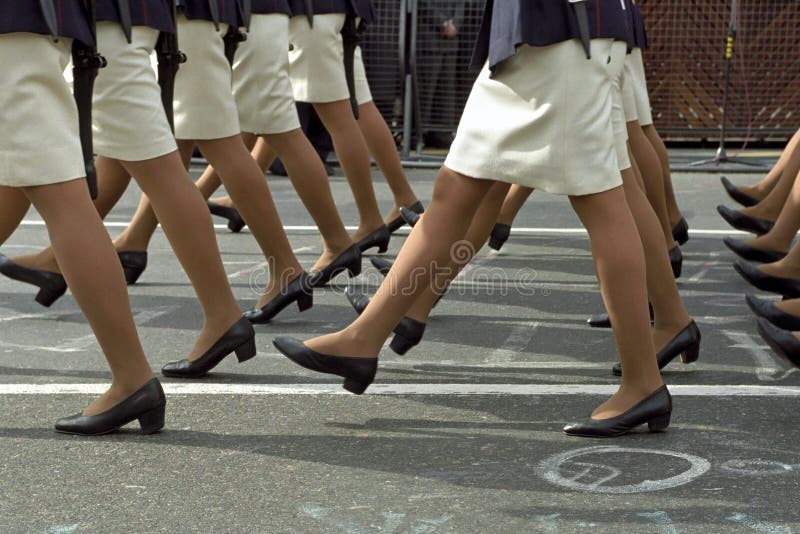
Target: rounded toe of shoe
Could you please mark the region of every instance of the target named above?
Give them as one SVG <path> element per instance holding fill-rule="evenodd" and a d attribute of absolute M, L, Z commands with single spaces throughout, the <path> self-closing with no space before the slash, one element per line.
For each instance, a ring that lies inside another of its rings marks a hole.
<path fill-rule="evenodd" d="M 73 415 L 60 418 L 55 422 L 54 429 L 56 432 L 63 433 L 76 433 L 78 419 L 79 420 L 82 416 L 81 412 Z"/>

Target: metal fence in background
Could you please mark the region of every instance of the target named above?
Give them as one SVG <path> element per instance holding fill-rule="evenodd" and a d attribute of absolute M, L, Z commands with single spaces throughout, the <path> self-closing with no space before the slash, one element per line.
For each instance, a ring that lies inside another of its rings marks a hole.
<path fill-rule="evenodd" d="M 656 125 L 666 139 L 718 139 L 721 125 L 725 43 L 733 5 L 738 4 L 737 36 L 728 107 L 728 136 L 743 138 L 750 132 L 753 139 L 788 138 L 800 125 L 800 2 L 793 0 L 639 0 L 647 24 L 650 47 L 644 55 Z M 382 18 L 369 29 L 364 45 L 365 63 L 377 105 L 403 144 L 403 152 L 407 157 L 413 149 L 421 150 L 424 140 L 431 134 L 453 133 L 477 73 L 468 68 L 486 0 L 373 0 Z M 446 39 L 442 24 L 451 17 L 459 33 L 455 39 Z"/>

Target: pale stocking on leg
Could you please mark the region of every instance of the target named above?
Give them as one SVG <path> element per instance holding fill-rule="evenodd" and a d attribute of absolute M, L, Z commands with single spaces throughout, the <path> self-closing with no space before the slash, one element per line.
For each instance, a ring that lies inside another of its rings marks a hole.
<path fill-rule="evenodd" d="M 747 244 L 761 250 L 787 252 L 790 248 L 800 226 L 800 180 L 795 179 L 792 189 L 773 227 L 767 234 L 748 240 Z"/>

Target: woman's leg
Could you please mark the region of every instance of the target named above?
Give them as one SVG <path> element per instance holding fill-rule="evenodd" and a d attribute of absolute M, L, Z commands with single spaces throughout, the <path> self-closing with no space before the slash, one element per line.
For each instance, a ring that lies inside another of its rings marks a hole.
<path fill-rule="evenodd" d="M 658 219 L 645 193 L 644 187 L 638 171 L 638 160 L 630 153 L 632 167 L 622 171 L 624 190 L 627 204 L 635 222 L 636 227 L 641 238 L 641 244 L 644 250 L 648 292 L 654 313 L 653 341 L 657 351 L 662 348 L 690 323 L 691 319 L 682 302 L 672 270 L 667 250 L 663 240 L 663 226 Z"/>
<path fill-rule="evenodd" d="M 129 172 L 116 160 L 110 159 L 100 155 L 95 161 L 98 183 L 98 196 L 93 202 L 101 218 L 104 219 L 117 203 L 129 185 L 131 177 Z M 35 254 L 13 257 L 14 262 L 26 267 L 53 272 L 60 272 L 52 247 L 48 247 Z"/>
<path fill-rule="evenodd" d="M 228 138 L 198 141 L 198 146 L 208 161 L 217 171 L 234 203 L 244 219 L 268 261 L 270 273 L 269 283 L 257 306 L 262 307 L 277 296 L 289 283 L 302 274 L 303 270 L 292 249 L 263 174 L 243 143 L 240 136 L 236 135 Z"/>
<path fill-rule="evenodd" d="M 191 281 L 203 310 L 204 324 L 194 347 L 186 359 L 193 360 L 201 356 L 241 318 L 242 313 L 233 295 L 222 263 L 209 212 L 202 197 L 184 168 L 177 151 L 167 155 L 149 160 L 136 162 L 123 162 L 124 167 L 135 177 L 142 190 L 152 204 L 153 209 L 174 251 Z"/>
<path fill-rule="evenodd" d="M 511 185 L 497 218 L 496 223 L 512 226 L 517 215 L 531 194 L 535 189 L 515 184 Z"/>
<path fill-rule="evenodd" d="M 367 308 L 351 325 L 339 332 L 310 340 L 307 344 L 311 349 L 330 355 L 343 355 L 359 357 L 375 357 L 389 335 L 420 295 L 432 286 L 441 288 L 449 273 L 447 268 L 451 263 L 453 246 L 465 235 L 477 207 L 494 182 L 469 178 L 443 167 L 437 175 L 431 202 L 420 222 L 415 226 L 397 258 L 392 269 Z"/>
<path fill-rule="evenodd" d="M 222 184 L 222 182 L 213 166 L 209 164 L 196 182 L 197 187 L 205 200 L 209 199 Z M 246 147 L 256 159 L 255 147 L 259 138 L 253 134 L 242 132 L 242 139 Z M 213 201 L 228 207 L 234 207 L 230 198 L 226 196 L 219 199 Z M 265 167 L 259 164 L 260 169 L 265 173 L 267 168 L 271 165 L 271 160 L 269 164 Z"/>
<path fill-rule="evenodd" d="M 354 242 L 359 241 L 384 224 L 378 206 L 372 181 L 368 149 L 354 116 L 348 100 L 341 100 L 336 102 L 322 103 L 314 103 L 314 107 L 325 127 L 331 135 L 337 156 L 347 178 L 359 212 L 359 228 L 352 237 Z"/>
<path fill-rule="evenodd" d="M 773 227 L 768 233 L 746 241 L 748 245 L 762 250 L 786 252 L 789 250 L 800 226 L 800 180 L 795 179 L 794 183 L 785 204 L 778 217 Z"/>
<path fill-rule="evenodd" d="M 768 194 L 772 191 L 788 167 L 793 177 L 797 171 L 791 172 L 791 168 L 800 166 L 800 129 L 793 136 L 781 154 L 779 159 L 763 180 L 752 186 L 744 186 L 742 185 L 736 186 L 745 194 L 760 201 L 766 198 Z"/>
<path fill-rule="evenodd" d="M 670 222 L 667 206 L 661 163 L 656 152 L 637 121 L 630 121 L 626 123 L 629 139 L 630 147 L 638 165 L 644 183 L 646 195 L 661 226 L 668 251 L 677 245 L 672 233 L 673 226 Z"/>
<path fill-rule="evenodd" d="M 84 179 L 64 183 L 25 189 L 25 193 L 46 222 L 51 242 L 63 274 L 71 289 L 74 297 L 87 319 L 110 366 L 112 377 L 112 384 L 108 391 L 89 405 L 83 412 L 87 415 L 94 415 L 108 409 L 154 377 L 143 352 L 132 316 L 122 269 L 107 233 L 92 203 Z"/>
<path fill-rule="evenodd" d="M 683 217 L 676 200 L 671 174 L 669 158 L 667 150 L 661 137 L 652 123 L 641 127 L 644 133 L 657 155 L 661 168 L 664 188 L 664 196 L 666 203 L 670 226 L 673 228 L 678 224 Z"/>
<path fill-rule="evenodd" d="M 740 212 L 751 217 L 773 221 L 776 221 L 787 200 L 796 180 L 797 175 L 800 170 L 800 159 L 799 157 L 796 164 L 792 161 L 787 162 L 777 182 L 770 192 L 757 204 L 753 206 L 741 208 Z"/>
<path fill-rule="evenodd" d="M 451 276 L 445 282 L 450 283 L 483 247 L 488 239 L 505 199 L 514 193 L 508 189 L 521 186 L 512 185 L 502 182 L 496 182 L 484 197 L 474 215 L 464 238 L 466 245 L 463 249 L 471 254 L 466 258 L 459 257 L 459 261 L 450 261 Z M 405 315 L 421 323 L 427 323 L 430 314 L 442 292 L 431 287 L 426 290 L 413 304 Z"/>
<path fill-rule="evenodd" d="M 0 245 L 2 245 L 13 233 L 18 227 L 28 211 L 30 203 L 24 193 L 21 189 L 3 186 L 0 186 Z"/>
<path fill-rule="evenodd" d="M 625 370 L 618 392 L 594 411 L 593 417 L 602 419 L 619 415 L 663 385 L 658 367 L 648 320 L 647 290 L 645 258 L 639 234 L 622 188 L 616 188 L 599 194 L 571 198 L 572 206 L 589 233 L 594 261 L 604 302 L 610 317 L 622 366 Z M 659 234 L 657 222 L 652 214 L 652 230 Z M 659 238 L 659 246 L 664 249 Z M 643 197 L 643 202 L 649 206 Z"/>
<path fill-rule="evenodd" d="M 392 212 L 384 219 L 387 223 L 399 217 L 399 208 L 413 206 L 418 200 L 409 183 L 403 169 L 393 137 L 385 121 L 372 100 L 359 106 L 359 115 L 358 124 L 370 153 L 385 177 L 394 197 L 394 206 Z"/>
<path fill-rule="evenodd" d="M 767 274 L 778 277 L 793 279 L 800 279 L 800 242 L 792 247 L 784 258 L 776 262 L 760 265 L 758 269 Z"/>

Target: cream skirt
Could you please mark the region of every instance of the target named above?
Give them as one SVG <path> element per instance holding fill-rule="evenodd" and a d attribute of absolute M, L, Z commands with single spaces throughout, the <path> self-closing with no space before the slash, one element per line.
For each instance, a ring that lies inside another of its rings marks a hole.
<path fill-rule="evenodd" d="M 253 14 L 247 40 L 240 44 L 236 54 L 233 69 L 233 89 L 239 114 L 239 119 L 242 131 L 259 134 L 279 134 L 300 128 L 289 71 L 289 17 L 282 14 Z"/>
<path fill-rule="evenodd" d="M 162 104 L 160 87 L 156 75 L 151 66 L 151 55 L 159 35 L 157 30 L 145 27 L 134 27 L 132 33 L 132 44 L 128 43 L 118 23 L 100 22 L 97 26 L 98 50 L 108 61 L 107 67 L 100 70 L 95 83 L 93 110 L 94 147 L 97 154 L 125 161 L 142 161 L 155 158 L 175 151 L 177 147 Z"/>
<path fill-rule="evenodd" d="M 643 61 L 642 50 L 635 47 L 629 56 L 630 68 L 630 74 L 632 81 L 632 85 L 636 103 L 638 120 L 642 126 L 653 124 L 652 113 Z"/>
<path fill-rule="evenodd" d="M 597 193 L 621 186 L 620 168 L 624 163 L 619 155 L 618 128 L 614 121 L 615 99 L 619 99 L 618 79 L 623 69 L 626 50 L 625 43 L 603 39 L 592 41 L 592 60 L 587 60 L 581 42 L 572 40 L 545 47 L 520 46 L 515 56 L 499 66 L 492 77 L 486 65 L 474 85 L 444 166 L 467 176 L 519 184 L 557 194 L 577 196 Z"/>
<path fill-rule="evenodd" d="M 223 38 L 229 26 L 220 23 L 220 31 L 216 30 L 213 22 L 201 20 L 187 20 L 183 14 L 178 15 L 178 31 L 179 47 L 187 56 L 187 62 L 181 65 L 176 78 L 174 103 L 175 135 L 177 139 L 190 140 L 204 140 L 219 139 L 237 135 L 241 132 L 236 105 L 232 90 L 232 71 L 225 56 Z"/>
<path fill-rule="evenodd" d="M 62 74 L 69 61 L 72 39 L 62 38 L 54 44 L 50 37 L 29 33 L 0 34 L 0 65 L 13 65 L 13 68 L 4 68 L 0 81 L 0 123 L 3 133 L 0 137 L 0 185 L 14 187 L 37 186 L 63 182 L 83 177 L 85 172 L 78 130 L 78 113 L 71 91 Z"/>

